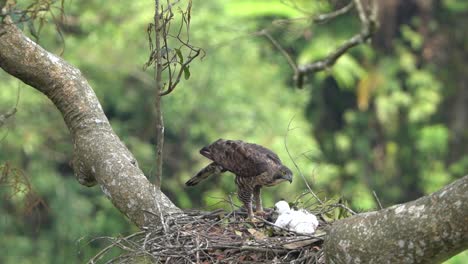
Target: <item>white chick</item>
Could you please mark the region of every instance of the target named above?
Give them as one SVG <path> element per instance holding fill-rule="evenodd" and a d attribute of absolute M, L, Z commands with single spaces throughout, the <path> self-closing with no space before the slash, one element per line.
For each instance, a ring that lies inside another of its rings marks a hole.
<path fill-rule="evenodd" d="M 290 222 L 292 221 L 292 216 L 290 208 L 288 203 L 284 201 L 280 201 L 275 204 L 275 211 L 277 211 L 279 215 L 276 221 L 275 220 L 275 225 L 282 228 L 289 229 Z"/>
<path fill-rule="evenodd" d="M 317 219 L 316 216 L 304 210 L 296 211 L 293 210 L 294 221 L 292 221 L 291 225 L 294 226 L 294 230 L 298 233 L 305 234 L 313 234 L 318 226 L 319 224 Z"/>
<path fill-rule="evenodd" d="M 298 211 L 290 209 L 288 203 L 284 201 L 281 201 L 275 204 L 275 210 L 279 213 L 279 216 L 275 223 L 276 226 L 290 230 L 298 233 L 305 234 L 313 234 L 318 226 L 318 221 L 316 216 L 304 210 L 300 210 Z"/>
<path fill-rule="evenodd" d="M 289 213 L 291 210 L 289 204 L 285 201 L 284 200 L 277 202 L 275 205 L 275 209 L 280 215 L 285 213 Z"/>

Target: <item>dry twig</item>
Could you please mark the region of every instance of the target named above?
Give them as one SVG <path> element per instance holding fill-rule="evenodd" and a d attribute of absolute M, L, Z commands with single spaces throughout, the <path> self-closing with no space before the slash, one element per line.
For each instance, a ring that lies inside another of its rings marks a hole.
<path fill-rule="evenodd" d="M 293 163 L 297 170 L 301 176 L 308 190 L 313 196 L 320 204 L 324 204 L 323 203 L 319 197 L 313 192 L 307 180 L 303 174 L 299 167 L 292 157 L 287 146 L 287 138 L 289 131 L 293 130 L 291 128 L 292 121 L 294 120 L 294 117 L 289 121 L 286 134 L 284 138 L 284 145 L 287 153 L 290 159 Z"/>
<path fill-rule="evenodd" d="M 383 207 L 380 201 L 380 200 L 377 195 L 375 191 L 374 190 L 372 191 L 375 201 L 376 199 L 376 201 L 378 205 L 380 210 L 384 208 Z"/>

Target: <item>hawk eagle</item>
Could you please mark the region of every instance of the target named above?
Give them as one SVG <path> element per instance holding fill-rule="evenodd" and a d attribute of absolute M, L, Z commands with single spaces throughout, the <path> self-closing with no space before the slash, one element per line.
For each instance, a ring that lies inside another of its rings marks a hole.
<path fill-rule="evenodd" d="M 252 197 L 254 198 L 256 207 L 256 212 L 263 213 L 260 191 L 263 186 L 273 186 L 284 181 L 292 182 L 292 173 L 290 169 L 283 165 L 280 159 L 275 153 L 268 149 L 259 145 L 244 142 L 240 140 L 230 140 L 218 139 L 218 140 L 200 150 L 200 154 L 213 161 L 194 176 L 190 180 L 186 182 L 186 186 L 192 186 L 212 175 L 218 175 L 226 171 L 230 171 L 236 175 L 235 182 L 238 188 L 238 194 L 239 200 L 244 204 L 250 218 L 254 216 L 252 208 Z"/>

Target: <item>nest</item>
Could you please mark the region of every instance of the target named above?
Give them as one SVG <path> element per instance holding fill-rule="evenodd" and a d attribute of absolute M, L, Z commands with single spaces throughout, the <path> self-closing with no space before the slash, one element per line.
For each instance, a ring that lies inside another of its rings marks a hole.
<path fill-rule="evenodd" d="M 232 209 L 231 213 L 221 209 L 210 212 L 192 210 L 164 217 L 162 225 L 146 228 L 142 231 L 125 237 L 115 238 L 107 238 L 112 242 L 91 259 L 88 263 L 205 263 L 305 263 L 316 264 L 325 263 L 322 247 L 325 237 L 325 229 L 332 222 L 356 214 L 341 198 L 335 199 L 320 200 L 311 190 L 303 193 L 292 203 L 293 207 L 299 207 L 314 213 L 319 219 L 319 226 L 314 235 L 302 235 L 276 227 L 273 223 L 277 217 L 272 209 L 267 209 L 267 215 L 261 218 L 257 218 L 257 222 L 248 221 L 246 212 L 236 208 L 231 199 L 227 201 Z"/>
<path fill-rule="evenodd" d="M 187 211 L 182 214 L 166 217 L 163 227 L 150 228 L 126 237 L 112 239 L 112 243 L 89 261 L 88 263 L 97 263 L 109 258 L 108 254 L 112 248 L 120 248 L 121 252 L 118 256 L 110 259 L 106 263 L 324 263 L 322 247 L 324 234 L 323 229 L 328 223 L 321 221 L 319 228 L 313 236 L 301 235 L 273 226 L 271 217 L 254 222 L 247 221 L 245 213 L 238 211 L 228 212 L 218 210 L 213 212 Z"/>

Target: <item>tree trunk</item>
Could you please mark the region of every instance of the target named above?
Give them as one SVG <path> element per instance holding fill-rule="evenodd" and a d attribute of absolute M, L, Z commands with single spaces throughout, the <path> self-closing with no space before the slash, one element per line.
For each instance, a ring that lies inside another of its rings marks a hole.
<path fill-rule="evenodd" d="M 134 157 L 113 131 L 94 92 L 80 71 L 57 56 L 46 51 L 23 34 L 9 19 L 5 18 L 4 23 L 0 25 L 0 67 L 10 74 L 14 76 L 43 93 L 52 101 L 61 113 L 72 137 L 74 148 L 73 168 L 77 179 L 82 185 L 93 186 L 98 183 L 104 193 L 120 211 L 139 227 L 160 223 L 161 218 L 166 214 L 181 212 L 161 191 L 149 182 L 139 167 Z"/>

